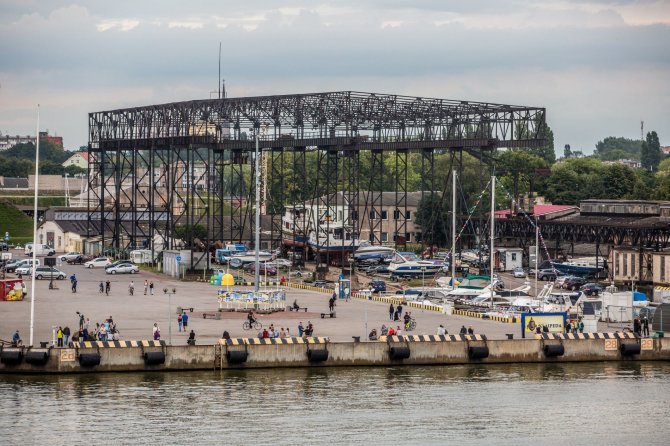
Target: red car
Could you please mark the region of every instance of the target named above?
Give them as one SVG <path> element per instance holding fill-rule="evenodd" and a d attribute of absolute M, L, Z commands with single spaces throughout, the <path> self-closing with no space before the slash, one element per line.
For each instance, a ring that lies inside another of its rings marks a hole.
<path fill-rule="evenodd" d="M 277 276 L 277 268 L 269 266 L 266 267 L 263 263 L 259 263 L 259 273 L 260 275 Z M 247 273 L 254 274 L 255 272 L 255 263 L 250 263 L 245 266 L 244 269 Z"/>

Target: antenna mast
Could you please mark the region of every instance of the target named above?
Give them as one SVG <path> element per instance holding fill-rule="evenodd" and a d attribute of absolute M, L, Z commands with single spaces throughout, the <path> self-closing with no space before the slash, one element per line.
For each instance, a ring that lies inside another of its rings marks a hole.
<path fill-rule="evenodd" d="M 221 41 L 219 44 L 219 49 L 218 68 L 218 98 L 221 99 Z"/>

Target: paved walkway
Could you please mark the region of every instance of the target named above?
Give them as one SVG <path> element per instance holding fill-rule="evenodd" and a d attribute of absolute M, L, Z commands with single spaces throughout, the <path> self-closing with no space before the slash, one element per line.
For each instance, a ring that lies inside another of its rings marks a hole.
<path fill-rule="evenodd" d="M 257 333 L 242 330 L 245 313 L 222 312 L 220 320 L 202 318 L 203 312 L 216 312 L 218 308 L 217 287 L 200 282 L 180 282 L 155 273 L 143 272 L 133 275 L 106 275 L 102 269 L 86 269 L 81 266 L 62 265 L 61 269 L 69 275 L 76 273 L 78 280 L 78 293 L 71 293 L 69 280 L 54 282 L 59 289 L 48 290 L 49 280 L 36 281 L 35 325 L 35 342 L 52 340 L 52 327 L 67 326 L 74 332 L 79 327 L 77 311 L 84 313 L 93 326 L 112 315 L 123 340 L 151 339 L 154 321 L 159 323 L 163 340 L 169 340 L 168 316 L 172 321 L 172 344 L 186 344 L 187 333 L 177 331 L 176 307 L 193 308 L 187 328 L 195 330 L 198 344 L 217 342 L 225 329 L 234 337 L 252 337 Z M 289 327 L 291 334 L 297 334 L 298 323 L 302 321 L 305 326 L 310 320 L 315 328 L 314 336 L 327 336 L 336 341 L 351 341 L 353 336 L 365 337 L 373 327 L 380 331 L 382 324 L 389 325 L 389 304 L 378 302 L 353 299 L 348 302 L 338 300 L 336 308 L 337 317 L 321 319 L 319 314 L 328 312 L 330 294 L 287 288 L 288 304 L 296 299 L 301 307 L 307 307 L 309 312 L 284 312 L 259 316 L 264 327 L 272 324 L 279 329 Z M 491 339 L 506 339 L 505 333 L 514 333 L 515 338 L 520 337 L 520 325 L 483 320 L 454 315 L 450 316 L 431 311 L 410 309 L 418 327 L 411 334 L 436 334 L 438 325 L 443 324 L 451 334 L 457 333 L 462 325 L 473 326 L 475 333 L 485 334 Z M 15 330 L 19 329 L 25 345 L 29 340 L 30 298 L 20 302 L 1 302 L 0 339 L 10 340 Z M 111 280 L 111 293 L 108 297 L 98 292 L 99 282 Z M 143 295 L 144 279 L 155 282 L 154 295 Z M 168 297 L 162 289 L 175 287 L 176 292 L 171 299 L 171 308 L 168 308 Z M 135 284 L 135 296 L 128 296 L 128 284 L 132 279 Z M 26 283 L 30 295 L 31 281 L 27 276 Z"/>

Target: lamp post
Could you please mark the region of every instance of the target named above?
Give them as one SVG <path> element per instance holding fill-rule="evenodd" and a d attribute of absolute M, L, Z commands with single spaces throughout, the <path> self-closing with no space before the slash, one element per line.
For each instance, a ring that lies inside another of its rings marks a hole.
<path fill-rule="evenodd" d="M 164 293 L 168 295 L 168 342 L 170 346 L 171 344 L 171 325 L 172 321 L 171 308 L 171 296 L 175 294 L 176 292 L 176 287 L 175 289 L 174 287 L 170 289 L 166 288 L 163 289 Z"/>

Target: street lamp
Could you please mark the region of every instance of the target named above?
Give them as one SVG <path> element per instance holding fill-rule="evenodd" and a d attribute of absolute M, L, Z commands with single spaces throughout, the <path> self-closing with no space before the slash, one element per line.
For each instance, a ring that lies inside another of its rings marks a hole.
<path fill-rule="evenodd" d="M 171 325 L 172 321 L 171 312 L 171 296 L 175 294 L 177 289 L 173 287 L 172 289 L 165 288 L 163 289 L 164 293 L 168 295 L 168 342 L 170 346 L 171 344 Z"/>

